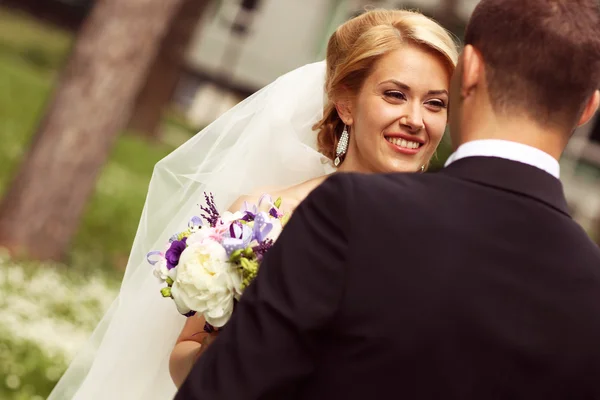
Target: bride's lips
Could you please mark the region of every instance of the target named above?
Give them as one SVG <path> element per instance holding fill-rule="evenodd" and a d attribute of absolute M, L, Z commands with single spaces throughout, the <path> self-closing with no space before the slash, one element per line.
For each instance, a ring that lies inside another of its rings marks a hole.
<path fill-rule="evenodd" d="M 384 138 L 387 144 L 396 152 L 403 154 L 410 155 L 414 155 L 418 153 L 425 143 L 425 140 L 414 136 L 401 133 L 394 133 L 392 134 L 386 134 Z"/>

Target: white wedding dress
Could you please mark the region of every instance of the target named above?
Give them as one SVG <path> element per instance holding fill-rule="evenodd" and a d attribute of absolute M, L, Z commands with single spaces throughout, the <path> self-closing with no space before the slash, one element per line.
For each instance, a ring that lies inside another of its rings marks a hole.
<path fill-rule="evenodd" d="M 49 400 L 170 400 L 176 392 L 168 371 L 169 355 L 185 321 L 172 302 L 162 298 L 159 291 L 161 287 L 145 257 L 148 252 L 163 247 L 173 233 L 182 230 L 192 216 L 198 214 L 198 205 L 204 201 L 203 192 L 212 192 L 219 210 L 224 211 L 241 195 L 253 193 L 261 187 L 286 187 L 335 171 L 330 161 L 316 150 L 316 133 L 311 128 L 322 116 L 324 96 L 325 61 L 302 67 L 283 76 L 233 108 L 156 165 L 151 180 L 146 201 L 119 295 L 92 335 L 88 343 L 73 361 L 50 395 Z"/>

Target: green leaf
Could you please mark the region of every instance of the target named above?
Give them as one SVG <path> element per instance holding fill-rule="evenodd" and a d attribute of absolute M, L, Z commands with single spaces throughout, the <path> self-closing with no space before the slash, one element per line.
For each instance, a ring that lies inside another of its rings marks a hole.
<path fill-rule="evenodd" d="M 166 288 L 162 288 L 161 291 L 162 296 L 166 298 L 170 297 L 172 298 L 171 288 L 169 287 L 164 287 Z"/>

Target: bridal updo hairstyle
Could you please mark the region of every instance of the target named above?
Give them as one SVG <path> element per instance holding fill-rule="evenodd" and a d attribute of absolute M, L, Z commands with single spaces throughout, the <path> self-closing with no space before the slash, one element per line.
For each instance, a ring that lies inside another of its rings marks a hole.
<path fill-rule="evenodd" d="M 312 128 L 318 131 L 318 147 L 320 152 L 331 159 L 335 158 L 335 150 L 344 126 L 336 110 L 335 103 L 345 94 L 357 95 L 376 62 L 385 55 L 408 44 L 427 49 L 438 55 L 448 66 L 450 73 L 454 70 L 458 57 L 457 46 L 450 33 L 433 20 L 416 11 L 375 9 L 364 13 L 348 21 L 339 27 L 329 39 L 326 58 L 327 69 L 326 74 L 325 91 L 327 99 L 323 113 L 323 118 Z"/>

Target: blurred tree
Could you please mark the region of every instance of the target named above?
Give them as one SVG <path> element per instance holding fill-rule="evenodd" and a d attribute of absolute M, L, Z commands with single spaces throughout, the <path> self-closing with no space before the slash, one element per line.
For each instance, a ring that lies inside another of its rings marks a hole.
<path fill-rule="evenodd" d="M 448 30 L 460 38 L 463 37 L 466 26 L 466 22 L 458 15 L 458 7 L 460 4 L 460 0 L 441 0 L 439 6 L 433 11 L 432 16 L 443 26 Z"/>
<path fill-rule="evenodd" d="M 0 246 L 6 247 L 11 253 L 37 259 L 61 259 L 65 256 L 71 239 L 77 229 L 79 220 L 86 203 L 94 188 L 98 172 L 106 160 L 119 132 L 124 126 L 152 61 L 172 19 L 184 0 L 102 0 L 97 2 L 83 24 L 45 116 L 17 174 L 0 207 Z"/>
<path fill-rule="evenodd" d="M 205 1 L 191 0 L 183 0 L 183 3 L 171 24 L 168 32 L 162 42 L 158 54 L 154 59 L 144 85 L 136 100 L 136 104 L 129 122 L 129 129 L 154 139 L 158 134 L 161 119 L 164 108 L 171 101 L 185 62 L 185 55 L 202 14 L 210 0 Z"/>

